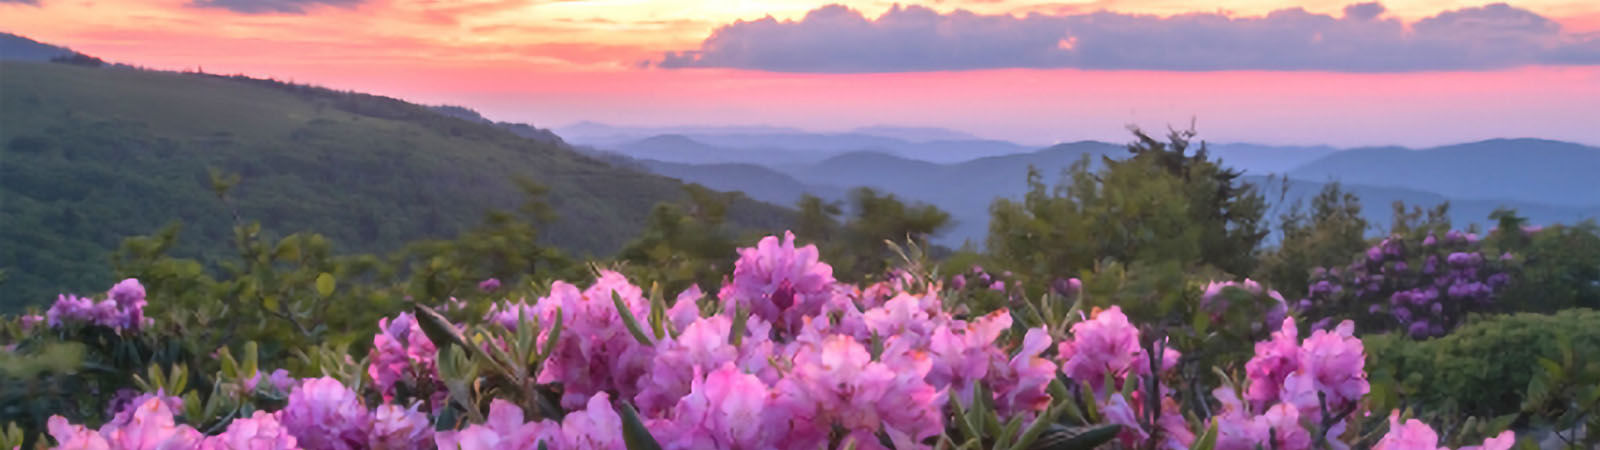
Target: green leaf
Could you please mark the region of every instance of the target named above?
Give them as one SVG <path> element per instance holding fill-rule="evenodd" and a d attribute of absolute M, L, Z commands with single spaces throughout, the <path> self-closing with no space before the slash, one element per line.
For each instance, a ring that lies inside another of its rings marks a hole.
<path fill-rule="evenodd" d="M 218 352 L 218 358 L 220 362 L 222 374 L 226 379 L 235 379 L 239 378 L 239 365 L 237 361 L 232 355 L 230 349 L 226 347 L 222 347 Z"/>
<path fill-rule="evenodd" d="M 646 334 L 623 300 L 617 292 L 613 290 L 612 295 L 614 304 L 627 329 L 640 344 L 647 346 L 652 346 L 653 342 Z"/>
<path fill-rule="evenodd" d="M 1486 425 L 1487 429 L 1484 430 L 1486 435 L 1496 435 L 1503 431 L 1507 430 L 1519 418 L 1520 413 L 1513 412 L 1490 420 Z"/>
<path fill-rule="evenodd" d="M 241 378 L 249 378 L 254 376 L 259 372 L 258 359 L 258 345 L 254 340 L 245 342 L 244 348 L 243 363 L 239 369 Z"/>
<path fill-rule="evenodd" d="M 1054 409 L 1048 409 L 1038 417 L 1034 421 L 1023 433 L 1015 444 L 1010 447 L 1010 450 L 1026 450 L 1045 433 L 1055 421 Z"/>
<path fill-rule="evenodd" d="M 1546 374 L 1551 377 L 1559 377 L 1565 373 L 1564 372 L 1562 365 L 1556 361 L 1542 357 L 1537 360 L 1538 364 L 1542 367 Z"/>
<path fill-rule="evenodd" d="M 967 413 L 962 406 L 959 399 L 950 402 L 951 409 L 958 429 L 963 433 L 963 437 L 967 439 L 975 439 L 982 436 L 978 431 L 976 426 L 970 419 Z"/>
<path fill-rule="evenodd" d="M 1002 431 L 996 437 L 994 448 L 1010 448 L 1012 437 L 1018 435 L 1020 430 L 1023 417 L 1021 414 L 1014 416 L 1002 426 Z"/>
<path fill-rule="evenodd" d="M 333 293 L 335 286 L 335 281 L 334 276 L 326 272 L 322 272 L 316 279 L 316 289 L 321 296 L 326 297 Z"/>
<path fill-rule="evenodd" d="M 749 313 L 748 309 L 741 307 L 736 307 L 735 315 L 731 326 L 730 335 L 730 344 L 736 347 L 740 346 L 744 335 L 746 333 L 746 329 Z"/>
<path fill-rule="evenodd" d="M 667 336 L 666 329 L 668 327 L 667 323 L 666 313 L 667 307 L 665 298 L 658 283 L 652 283 L 650 295 L 651 305 L 651 310 L 649 314 L 650 325 L 656 339 L 662 339 Z"/>
<path fill-rule="evenodd" d="M 555 312 L 555 318 L 546 341 L 543 346 L 539 351 L 537 362 L 541 363 L 551 355 L 554 351 L 559 342 L 559 339 L 563 330 L 563 314 L 560 308 L 557 308 Z"/>
<path fill-rule="evenodd" d="M 623 402 L 621 414 L 624 441 L 628 450 L 661 450 L 661 447 L 641 421 L 633 407 Z"/>
<path fill-rule="evenodd" d="M 1028 448 L 1031 450 L 1091 450 L 1115 438 L 1120 431 L 1121 426 L 1116 424 L 1108 424 L 1094 427 L 1069 427 L 1054 425 L 1033 445 Z"/>
<path fill-rule="evenodd" d="M 441 349 L 447 345 L 458 345 L 470 351 L 478 348 L 469 344 L 466 337 L 446 318 L 430 307 L 418 303 L 413 306 L 414 313 L 418 320 L 419 325 L 433 344 Z"/>
<path fill-rule="evenodd" d="M 1214 450 L 1218 434 L 1218 429 L 1217 425 L 1214 421 L 1200 436 L 1196 438 L 1192 445 L 1190 446 L 1190 450 Z"/>

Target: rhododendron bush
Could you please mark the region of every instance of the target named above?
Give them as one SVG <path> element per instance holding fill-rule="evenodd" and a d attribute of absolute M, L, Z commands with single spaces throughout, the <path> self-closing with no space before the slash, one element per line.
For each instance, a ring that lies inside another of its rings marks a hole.
<path fill-rule="evenodd" d="M 586 285 L 557 281 L 538 288 L 538 295 L 479 305 L 423 302 L 371 325 L 364 356 L 342 344 L 273 350 L 297 355 L 294 367 L 259 367 L 257 344 L 220 349 L 191 359 L 219 361 L 217 373 L 193 373 L 170 360 L 133 361 L 149 368 L 128 385 L 130 397 L 93 408 L 59 408 L 44 422 L 49 445 L 65 448 L 172 449 L 532 449 L 1090 448 L 1101 445 L 1148 449 L 1437 449 L 1457 443 L 1485 449 L 1510 449 L 1517 436 L 1503 426 L 1452 427 L 1448 438 L 1404 412 L 1373 409 L 1365 348 L 1351 320 L 1313 327 L 1297 318 L 1300 308 L 1254 282 L 1215 283 L 1195 310 L 1216 327 L 1225 325 L 1261 336 L 1244 362 L 1202 368 L 1204 348 L 1184 347 L 1174 336 L 1206 333 L 1138 323 L 1117 306 L 1085 308 L 1081 281 L 1065 277 L 1043 297 L 1009 296 L 1003 308 L 975 310 L 962 293 L 974 289 L 1007 291 L 981 268 L 954 278 L 902 271 L 868 286 L 839 283 L 814 246 L 800 245 L 791 234 L 763 238 L 753 247 L 740 249 L 733 271 L 715 293 L 695 287 L 676 294 L 636 285 L 619 273 L 603 269 Z M 108 342 L 143 342 L 161 330 L 159 320 L 141 315 L 148 302 L 138 279 L 120 282 L 101 300 L 65 295 L 42 317 L 19 318 L 22 339 L 72 341 L 91 335 Z M 1226 312 L 1243 304 L 1255 311 L 1246 324 Z M 513 292 L 494 279 L 480 284 L 483 292 Z"/>
<path fill-rule="evenodd" d="M 1365 327 L 1374 330 L 1396 329 L 1419 339 L 1441 336 L 1462 322 L 1469 313 L 1494 310 L 1496 300 L 1511 284 L 1516 258 L 1511 252 L 1495 253 L 1481 243 L 1478 234 L 1452 230 L 1442 233 L 1426 232 L 1416 239 L 1392 236 L 1367 249 L 1358 259 L 1345 267 L 1317 268 L 1312 275 L 1307 298 L 1302 301 L 1309 313 L 1321 317 L 1348 317 L 1362 319 Z"/>

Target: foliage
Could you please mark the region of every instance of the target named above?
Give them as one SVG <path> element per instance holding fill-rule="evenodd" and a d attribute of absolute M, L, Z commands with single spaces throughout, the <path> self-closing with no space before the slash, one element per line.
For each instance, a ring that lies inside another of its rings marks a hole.
<path fill-rule="evenodd" d="M 1410 407 L 1437 417 L 1496 417 L 1521 411 L 1524 403 L 1524 391 L 1541 368 L 1540 359 L 1562 360 L 1561 345 L 1569 345 L 1572 353 L 1578 355 L 1600 355 L 1600 331 L 1593 325 L 1600 322 L 1600 311 L 1581 309 L 1549 314 L 1522 313 L 1484 317 L 1471 322 L 1440 338 L 1417 342 L 1398 335 L 1373 336 L 1366 340 L 1374 378 L 1393 378 L 1399 400 Z"/>
<path fill-rule="evenodd" d="M 549 207 L 562 219 L 543 225 L 538 242 L 576 256 L 609 256 L 641 231 L 652 205 L 686 199 L 681 182 L 613 166 L 580 154 L 562 143 L 527 139 L 497 125 L 460 119 L 394 99 L 261 79 L 7 61 L 0 82 L 0 160 L 0 266 L 8 275 L 0 295 L 0 311 L 17 312 L 62 292 L 95 289 L 116 279 L 108 259 L 125 237 L 153 233 L 176 218 L 185 224 L 170 254 L 200 262 L 207 270 L 218 270 L 217 262 L 233 256 L 234 223 L 205 187 L 207 168 L 215 167 L 242 177 L 231 196 L 240 215 L 260 221 L 263 234 L 281 237 L 297 231 L 314 231 L 337 243 L 334 254 L 390 253 L 413 241 L 449 238 L 471 229 L 488 210 L 515 210 L 523 194 L 516 177 L 535 179 L 546 188 Z M 790 213 L 778 207 L 740 198 L 731 204 L 726 218 L 731 229 L 775 230 L 789 223 Z"/>
<path fill-rule="evenodd" d="M 1164 143 L 1134 129 L 1137 141 L 1128 147 L 1133 156 L 1123 160 L 1104 159 L 1102 169 L 1091 172 L 1087 158 L 1068 168 L 1064 183 L 1048 190 L 1037 170 L 1028 174 L 1029 190 L 1021 203 L 1001 198 L 992 205 L 988 247 L 997 258 L 1013 262 L 1016 270 L 1034 275 L 1080 273 L 1108 259 L 1126 264 L 1137 262 L 1174 262 L 1184 267 L 1209 265 L 1233 274 L 1248 274 L 1254 264 L 1253 254 L 1258 243 L 1267 235 L 1261 223 L 1265 202 L 1252 185 L 1238 181 L 1239 173 L 1210 160 L 1203 142 L 1190 153 L 1193 131 L 1171 132 Z"/>
<path fill-rule="evenodd" d="M 923 204 L 909 204 L 891 193 L 881 193 L 867 186 L 851 190 L 847 208 L 839 203 L 825 201 L 810 195 L 803 196 L 797 203 L 799 211 L 796 234 L 803 238 L 814 240 L 828 260 L 835 261 L 836 271 L 842 279 L 855 281 L 882 274 L 895 262 L 894 255 L 885 242 L 901 243 L 908 242 L 927 248 L 931 237 L 938 234 L 950 225 L 950 215 L 934 206 Z M 838 216 L 847 209 L 850 213 L 849 218 L 841 223 Z"/>
<path fill-rule="evenodd" d="M 1361 214 L 1361 202 L 1356 196 L 1342 190 L 1338 182 L 1325 184 L 1323 189 L 1311 202 L 1308 210 L 1298 201 L 1286 212 L 1280 216 L 1276 224 L 1281 239 L 1276 248 L 1263 253 L 1255 275 L 1293 298 L 1302 298 L 1307 292 L 1309 279 L 1313 269 L 1320 267 L 1329 267 L 1347 262 L 1351 255 L 1358 253 L 1367 246 L 1365 239 L 1368 224 Z"/>
<path fill-rule="evenodd" d="M 1517 281 L 1502 294 L 1503 302 L 1508 310 L 1549 313 L 1570 308 L 1600 308 L 1600 258 L 1600 227 L 1591 221 L 1568 225 L 1554 225 L 1542 227 L 1524 225 L 1511 214 L 1512 221 L 1501 226 L 1486 239 L 1492 244 L 1518 255 Z M 1499 230 L 1516 230 L 1513 232 L 1503 232 Z"/>
<path fill-rule="evenodd" d="M 646 284 L 659 283 L 671 292 L 678 292 L 695 285 L 710 290 L 731 267 L 735 245 L 733 232 L 725 224 L 728 207 L 734 200 L 742 198 L 741 194 L 716 192 L 695 184 L 688 184 L 686 188 L 690 199 L 684 204 L 665 203 L 656 205 L 651 212 L 644 231 L 618 253 L 616 259 L 625 265 L 623 270 Z"/>

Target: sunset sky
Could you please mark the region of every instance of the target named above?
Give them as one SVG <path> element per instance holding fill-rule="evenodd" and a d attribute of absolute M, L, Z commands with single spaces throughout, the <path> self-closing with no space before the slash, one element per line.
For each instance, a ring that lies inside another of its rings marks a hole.
<path fill-rule="evenodd" d="M 0 29 L 116 61 L 156 68 L 250 74 L 388 95 L 422 103 L 467 105 L 494 119 L 554 127 L 585 120 L 621 125 L 768 124 L 827 130 L 882 124 L 950 127 L 982 136 L 1036 143 L 1090 139 L 1124 140 L 1126 124 L 1158 127 L 1197 120 L 1201 134 L 1212 140 L 1349 146 L 1382 144 L 1431 145 L 1494 137 L 1539 137 L 1600 144 L 1600 3 L 1592 0 L 1532 0 L 1496 5 L 1466 0 L 1387 0 L 1380 5 L 1328 0 L 1223 0 L 1204 3 L 1174 0 L 933 0 L 919 3 L 870 1 L 592 0 L 0 0 Z"/>

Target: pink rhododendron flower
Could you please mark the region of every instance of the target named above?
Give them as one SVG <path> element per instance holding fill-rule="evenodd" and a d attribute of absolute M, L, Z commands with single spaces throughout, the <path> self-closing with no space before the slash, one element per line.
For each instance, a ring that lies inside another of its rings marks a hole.
<path fill-rule="evenodd" d="M 881 427 L 892 439 L 918 442 L 941 431 L 942 425 L 941 409 L 945 398 L 923 380 L 933 364 L 924 352 L 897 348 L 894 338 L 887 345 L 883 359 L 895 361 L 894 366 L 874 361 L 864 346 L 849 336 L 833 335 L 815 343 L 805 342 L 794 356 L 794 367 L 778 384 L 780 406 L 793 417 L 796 430 L 790 437 L 794 447 L 812 447 L 825 441 L 832 427 L 839 426 L 864 446 L 875 448 L 878 444 L 874 435 Z"/>
<path fill-rule="evenodd" d="M 639 379 L 638 394 L 633 398 L 642 415 L 653 417 L 673 407 L 681 397 L 689 393 L 697 373 L 711 370 L 736 360 L 740 353 L 730 342 L 731 319 L 723 316 L 714 316 L 697 320 L 687 326 L 676 339 L 660 341 L 652 363 L 652 369 Z"/>
<path fill-rule="evenodd" d="M 375 450 L 401 450 L 425 448 L 427 443 L 433 441 L 433 428 L 427 415 L 417 411 L 417 404 L 407 408 L 393 404 L 383 404 L 373 411 L 372 429 L 368 440 L 369 448 Z"/>
<path fill-rule="evenodd" d="M 72 425 L 66 418 L 56 415 L 48 419 L 47 424 L 48 432 L 57 443 L 56 450 L 110 450 L 112 444 L 97 432 L 80 425 Z"/>
<path fill-rule="evenodd" d="M 1273 440 L 1267 447 L 1283 450 L 1304 450 L 1310 448 L 1312 439 L 1309 431 L 1301 424 L 1299 410 L 1293 406 L 1286 403 L 1280 403 L 1270 408 L 1260 417 L 1266 427 L 1272 431 L 1271 435 Z"/>
<path fill-rule="evenodd" d="M 729 362 L 702 378 L 696 377 L 691 392 L 679 400 L 672 411 L 672 418 L 652 430 L 665 449 L 765 449 L 779 447 L 790 426 L 784 409 L 771 407 L 774 397 L 767 385 L 755 376 L 743 373 Z"/>
<path fill-rule="evenodd" d="M 680 293 L 676 298 L 673 304 L 668 310 L 666 316 L 676 330 L 682 330 L 701 316 L 698 303 L 705 295 L 698 285 L 694 285 Z"/>
<path fill-rule="evenodd" d="M 818 260 L 819 253 L 814 244 L 796 248 L 793 232 L 786 232 L 782 239 L 775 236 L 764 237 L 754 248 L 741 248 L 731 281 L 725 285 L 719 295 L 725 305 L 724 310 L 732 311 L 739 307 L 749 308 L 751 314 L 773 323 L 776 331 L 792 334 L 800 329 L 803 317 L 817 315 L 825 302 L 836 294 L 831 266 Z"/>
<path fill-rule="evenodd" d="M 388 318 L 380 319 L 379 325 L 381 332 L 374 336 L 368 373 L 374 381 L 374 385 L 386 401 L 394 400 L 395 386 L 400 382 L 410 380 L 420 384 L 434 384 L 441 394 L 443 386 L 438 380 L 436 363 L 437 349 L 427 337 L 416 320 L 410 313 L 402 312 L 392 320 Z"/>
<path fill-rule="evenodd" d="M 1122 425 L 1118 438 L 1126 445 L 1131 448 L 1137 448 L 1138 444 L 1150 438 L 1149 434 L 1141 425 L 1138 419 L 1138 414 L 1121 393 L 1113 393 L 1103 406 L 1099 408 L 1107 423 Z"/>
<path fill-rule="evenodd" d="M 1139 331 L 1131 324 L 1118 306 L 1114 306 L 1099 312 L 1090 319 L 1074 324 L 1071 329 L 1073 337 L 1058 344 L 1058 356 L 1064 359 L 1062 369 L 1071 379 L 1089 383 L 1096 391 L 1101 390 L 1107 373 L 1111 373 L 1118 383 L 1128 376 L 1148 373 L 1149 363 L 1146 354 L 1139 341 Z"/>
<path fill-rule="evenodd" d="M 1399 422 L 1399 416 L 1398 411 L 1393 411 L 1389 419 L 1389 430 L 1385 435 L 1372 449 L 1377 450 L 1449 450 L 1438 446 L 1438 435 L 1431 427 L 1416 419 L 1410 419 L 1403 424 Z"/>
<path fill-rule="evenodd" d="M 627 329 L 613 300 L 613 295 L 620 297 L 640 324 L 648 324 L 650 302 L 644 298 L 641 289 L 631 284 L 618 272 L 604 271 L 589 289 L 579 292 L 575 286 L 562 282 L 554 283 L 549 295 L 538 300 L 535 309 L 542 323 L 541 335 L 547 335 L 554 322 L 554 312 L 558 308 L 563 317 L 564 329 L 560 340 L 538 375 L 538 383 L 562 383 L 565 391 L 560 403 L 563 407 L 575 409 L 586 404 L 592 395 L 604 391 L 616 392 L 624 398 L 634 398 L 639 380 L 651 366 L 655 350 L 652 346 L 639 343 Z"/>
<path fill-rule="evenodd" d="M 286 406 L 278 412 L 280 422 L 296 437 L 299 444 L 307 450 L 349 450 L 365 448 L 372 425 L 370 413 L 361 403 L 357 394 L 332 377 L 304 380 L 289 396 Z"/>
<path fill-rule="evenodd" d="M 159 401 L 165 405 L 167 411 L 181 411 L 183 407 L 183 399 L 179 397 L 166 395 L 164 388 L 152 393 L 140 393 L 136 391 L 124 390 L 118 392 L 119 396 L 132 392 L 133 396 L 124 400 L 113 400 L 113 406 L 117 406 L 112 418 L 108 423 L 116 425 L 126 424 L 130 421 L 133 414 L 138 411 L 137 407 L 153 400 Z"/>
<path fill-rule="evenodd" d="M 1460 448 L 1459 450 L 1508 450 L 1514 446 L 1516 442 L 1515 434 L 1512 430 L 1507 430 L 1494 437 L 1488 438 L 1481 446 L 1469 446 Z"/>
<path fill-rule="evenodd" d="M 222 434 L 205 438 L 200 444 L 199 450 L 291 450 L 300 448 L 295 437 L 278 421 L 275 415 L 264 411 L 256 411 L 251 417 L 234 419 Z"/>
<path fill-rule="evenodd" d="M 1339 324 L 1335 331 L 1317 330 L 1301 344 L 1300 370 L 1306 372 L 1316 384 L 1317 390 L 1325 394 L 1329 410 L 1340 410 L 1353 405 L 1371 389 L 1364 370 L 1365 357 L 1362 342 L 1353 336 L 1354 323 L 1347 320 Z"/>
<path fill-rule="evenodd" d="M 1416 419 L 1409 419 L 1403 424 L 1399 422 L 1399 411 L 1392 411 L 1389 417 L 1389 430 L 1384 436 L 1372 449 L 1377 450 L 1450 450 L 1444 447 L 1438 445 L 1439 436 L 1430 426 Z M 1481 446 L 1470 446 L 1462 447 L 1458 450 L 1508 450 L 1516 443 L 1514 432 L 1507 430 L 1496 436 L 1488 439 Z"/>
<path fill-rule="evenodd" d="M 60 416 L 52 416 L 47 423 L 50 433 L 60 445 L 56 448 L 71 449 L 159 450 L 196 448 L 204 435 L 189 426 L 176 424 L 169 402 L 157 395 L 144 398 L 96 432 L 80 426 L 72 425 Z"/>
<path fill-rule="evenodd" d="M 862 313 L 861 321 L 867 324 L 867 329 L 880 336 L 911 335 L 917 340 L 924 340 L 933 334 L 934 323 L 921 298 L 903 292 L 879 306 Z"/>
<path fill-rule="evenodd" d="M 622 437 L 622 424 L 620 415 L 612 408 L 608 394 L 601 392 L 589 398 L 585 410 L 569 413 L 564 418 L 561 426 L 564 448 L 577 449 L 618 450 L 626 450 L 626 445 Z"/>
<path fill-rule="evenodd" d="M 540 317 L 533 306 L 521 301 L 515 302 L 506 301 L 493 304 L 485 314 L 484 321 L 488 323 L 498 324 L 509 330 L 517 329 L 521 320 L 538 320 Z"/>
<path fill-rule="evenodd" d="M 435 444 L 439 450 L 516 450 L 535 449 L 541 441 L 552 450 L 563 448 L 560 426 L 552 421 L 525 422 L 523 410 L 511 403 L 500 399 L 496 399 L 491 402 L 489 415 L 485 424 L 473 424 L 460 431 L 441 431 L 433 435 Z"/>
<path fill-rule="evenodd" d="M 1036 412 L 1044 410 L 1049 405 L 1051 398 L 1046 392 L 1049 383 L 1054 379 L 1057 368 L 1055 363 L 1040 356 L 1051 344 L 1051 338 L 1047 330 L 1042 327 L 1030 329 L 1025 336 L 1023 344 L 1018 354 L 1011 359 L 1008 364 L 991 371 L 988 381 L 994 392 L 994 406 L 1005 418 L 1019 412 Z"/>
<path fill-rule="evenodd" d="M 969 404 L 974 381 L 985 378 L 991 367 L 998 366 L 1004 363 L 1006 355 L 994 345 L 995 340 L 1012 325 L 1012 319 L 1008 311 L 1000 310 L 966 323 L 951 323 L 937 327 L 930 339 L 929 350 L 933 357 L 933 364 L 925 380 L 936 388 L 951 390 L 953 396 L 965 404 Z"/>
<path fill-rule="evenodd" d="M 1299 367 L 1300 348 L 1298 344 L 1297 329 L 1293 318 L 1285 318 L 1282 323 L 1280 330 L 1272 333 L 1269 340 L 1257 343 L 1255 347 L 1255 355 L 1246 364 L 1246 371 L 1250 383 L 1245 397 L 1251 401 L 1256 410 L 1264 410 L 1268 405 L 1277 402 L 1284 378 Z"/>

